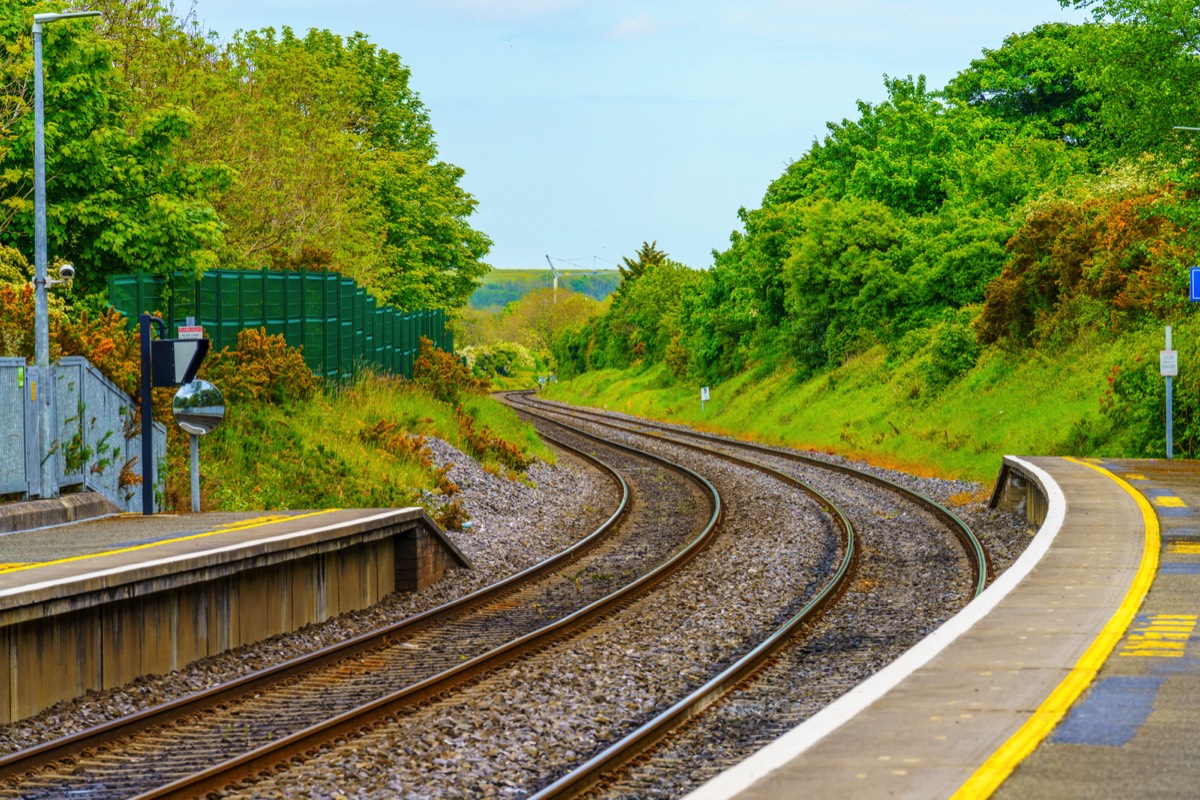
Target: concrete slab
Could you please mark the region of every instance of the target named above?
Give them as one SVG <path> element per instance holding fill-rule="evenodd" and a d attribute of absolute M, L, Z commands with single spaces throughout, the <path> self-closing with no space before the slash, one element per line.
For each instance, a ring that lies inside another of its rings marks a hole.
<path fill-rule="evenodd" d="M 421 508 L 399 509 L 350 509 L 272 514 L 122 515 L 66 527 L 0 535 L 0 660 L 12 668 L 0 671 L 0 723 L 20 718 L 87 691 L 122 685 L 142 675 L 176 670 L 193 660 L 372 605 L 393 591 L 421 587 L 437 579 L 452 561 L 468 567 L 470 563 Z"/>
<path fill-rule="evenodd" d="M 1020 489 L 998 490 L 994 496 L 1026 503 L 1047 521 L 1030 548 L 1035 561 L 1019 562 L 1021 579 L 999 578 L 1000 594 L 985 595 L 973 604 L 989 610 L 960 625 L 955 618 L 914 650 L 937 641 L 938 653 L 929 659 L 913 659 L 914 666 L 872 678 L 875 700 L 861 709 L 847 695 L 751 759 L 689 795 L 687 800 L 736 797 L 740 800 L 780 800 L 798 797 L 951 797 L 1028 723 L 1045 715 L 1047 698 L 1062 696 L 1063 685 L 1086 686 L 1088 670 L 1080 671 L 1081 658 L 1093 655 L 1098 638 L 1111 627 L 1118 608 L 1125 608 L 1132 585 L 1149 577 L 1143 566 L 1145 528 L 1141 505 L 1110 478 L 1086 465 L 1062 459 L 1036 458 L 1012 463 L 1021 476 Z M 1042 484 L 1043 497 L 1030 497 L 1027 487 L 1032 481 Z M 1011 796 L 1026 797 L 1021 787 Z"/>

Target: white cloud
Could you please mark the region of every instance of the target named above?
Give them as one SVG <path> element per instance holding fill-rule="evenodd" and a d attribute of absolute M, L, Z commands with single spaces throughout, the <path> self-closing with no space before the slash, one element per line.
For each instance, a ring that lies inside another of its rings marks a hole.
<path fill-rule="evenodd" d="M 618 39 L 630 39 L 643 38 L 654 34 L 664 29 L 664 25 L 647 13 L 643 12 L 622 21 L 610 32 L 612 37 Z"/>

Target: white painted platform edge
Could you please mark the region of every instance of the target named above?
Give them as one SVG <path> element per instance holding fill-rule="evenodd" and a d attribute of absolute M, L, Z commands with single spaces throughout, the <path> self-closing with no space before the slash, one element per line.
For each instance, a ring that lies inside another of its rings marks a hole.
<path fill-rule="evenodd" d="M 281 542 L 398 515 L 412 510 L 412 508 L 390 509 L 368 517 L 358 518 L 315 528 L 305 529 L 300 531 L 241 542 L 230 545 L 111 568 L 59 579 L 51 580 L 0 590 L 0 598 L 99 578 L 112 577 L 135 571 L 238 550 L 269 543 Z"/>
<path fill-rule="evenodd" d="M 1065 520 L 1066 500 L 1062 490 L 1047 472 L 1024 460 L 1011 456 L 1005 457 L 1038 478 L 1048 498 L 1048 512 L 1043 525 L 1020 557 L 976 599 L 889 665 L 784 735 L 736 766 L 720 774 L 685 796 L 682 800 L 726 800 L 749 788 L 755 782 L 788 763 L 850 720 L 935 657 L 994 609 L 1032 570 L 1048 551 Z"/>

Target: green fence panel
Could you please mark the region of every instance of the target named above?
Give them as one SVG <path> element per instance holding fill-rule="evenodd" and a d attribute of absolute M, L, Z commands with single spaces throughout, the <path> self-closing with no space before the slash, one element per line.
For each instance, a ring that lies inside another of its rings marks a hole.
<path fill-rule="evenodd" d="M 363 364 L 371 366 L 377 365 L 376 358 L 376 321 L 375 317 L 376 305 L 375 299 L 364 293 L 362 300 L 363 312 L 363 323 L 361 327 L 363 334 L 363 355 L 362 360 Z"/>
<path fill-rule="evenodd" d="M 145 272 L 108 277 L 109 303 L 126 315 L 132 328 L 141 312 L 163 312 L 167 326 L 174 332 L 190 317 L 205 328 L 215 350 L 236 346 L 238 333 L 245 328 L 265 328 L 269 335 L 282 335 L 290 345 L 302 347 L 305 361 L 315 374 L 331 379 L 346 379 L 362 364 L 411 378 L 421 336 L 428 338 L 438 347 L 452 352 L 453 335 L 446 329 L 446 315 L 442 309 L 403 311 L 379 303 L 353 280 L 331 272 L 210 270 L 198 280 L 177 272 L 169 283 L 160 276 Z"/>
<path fill-rule="evenodd" d="M 340 328 L 337 322 L 337 313 L 339 298 L 340 277 L 336 274 L 322 273 L 318 281 L 313 284 L 315 291 L 320 292 L 322 313 L 321 334 L 323 338 L 326 357 L 326 377 L 336 379 L 344 376 L 343 363 L 340 356 L 339 342 L 340 338 Z"/>

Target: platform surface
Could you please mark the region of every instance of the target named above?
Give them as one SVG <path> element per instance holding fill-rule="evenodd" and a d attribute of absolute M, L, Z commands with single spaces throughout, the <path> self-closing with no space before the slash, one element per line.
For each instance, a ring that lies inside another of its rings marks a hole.
<path fill-rule="evenodd" d="M 304 546 L 325 536 L 345 536 L 361 529 L 376 527 L 382 520 L 403 522 L 423 518 L 421 508 L 402 509 L 337 509 L 317 511 L 225 512 L 180 515 L 158 514 L 150 516 L 125 514 L 32 530 L 0 534 L 0 609 L 121 582 L 144 580 L 187 570 L 218 565 L 224 561 Z"/>
<path fill-rule="evenodd" d="M 1120 797 L 1193 798 L 1200 796 L 1200 636 L 1197 631 L 1200 607 L 1200 466 L 1196 462 L 1116 461 L 1101 464 L 1126 480 L 1152 502 L 1160 527 L 1162 544 L 1156 577 L 1136 617 L 1086 693 L 1073 706 L 1063 722 L 1019 766 L 994 796 L 998 798 L 1081 798 Z"/>
<path fill-rule="evenodd" d="M 1147 796 L 1170 781 L 1159 778 L 1159 761 L 1169 761 L 1180 775 L 1190 774 L 1191 792 L 1165 791 L 1161 796 L 1197 796 L 1195 766 L 1200 745 L 1200 676 L 1189 686 L 1196 661 L 1189 644 L 1184 656 L 1149 655 L 1164 634 L 1191 636 L 1200 604 L 1200 529 L 1189 509 L 1200 504 L 1195 465 L 1155 462 L 1094 463 L 1130 477 L 1164 522 L 1167 554 L 1157 575 L 1143 558 L 1155 527 L 1153 510 L 1111 478 L 1084 463 L 1054 458 L 1029 458 L 1024 461 L 1050 474 L 1066 496 L 1065 511 L 1053 537 L 1033 540 L 1045 550 L 1006 594 L 995 593 L 982 616 L 964 611 L 931 637 L 944 636 L 934 656 L 920 656 L 921 643 L 889 668 L 897 678 L 880 690 L 858 688 L 833 705 L 852 710 L 840 713 L 831 706 L 755 756 L 689 795 L 689 800 L 736 797 L 740 800 L 780 800 L 797 797 L 926 798 L 985 797 L 993 788 L 967 790 L 1012 741 L 1044 742 L 999 789 L 1003 798 Z M 1154 578 L 1154 592 L 1109 659 L 1090 694 L 1086 692 L 1049 740 L 1028 733 L 1069 683 L 1087 687 L 1096 672 L 1079 669 L 1100 642 L 1115 643 L 1113 620 L 1133 615 L 1130 598 Z M 1113 730 L 1134 731 L 1125 763 L 1111 760 Z M 1060 738 L 1069 727 L 1082 744 Z M 1175 748 L 1168 753 L 1162 742 L 1175 736 Z"/>

